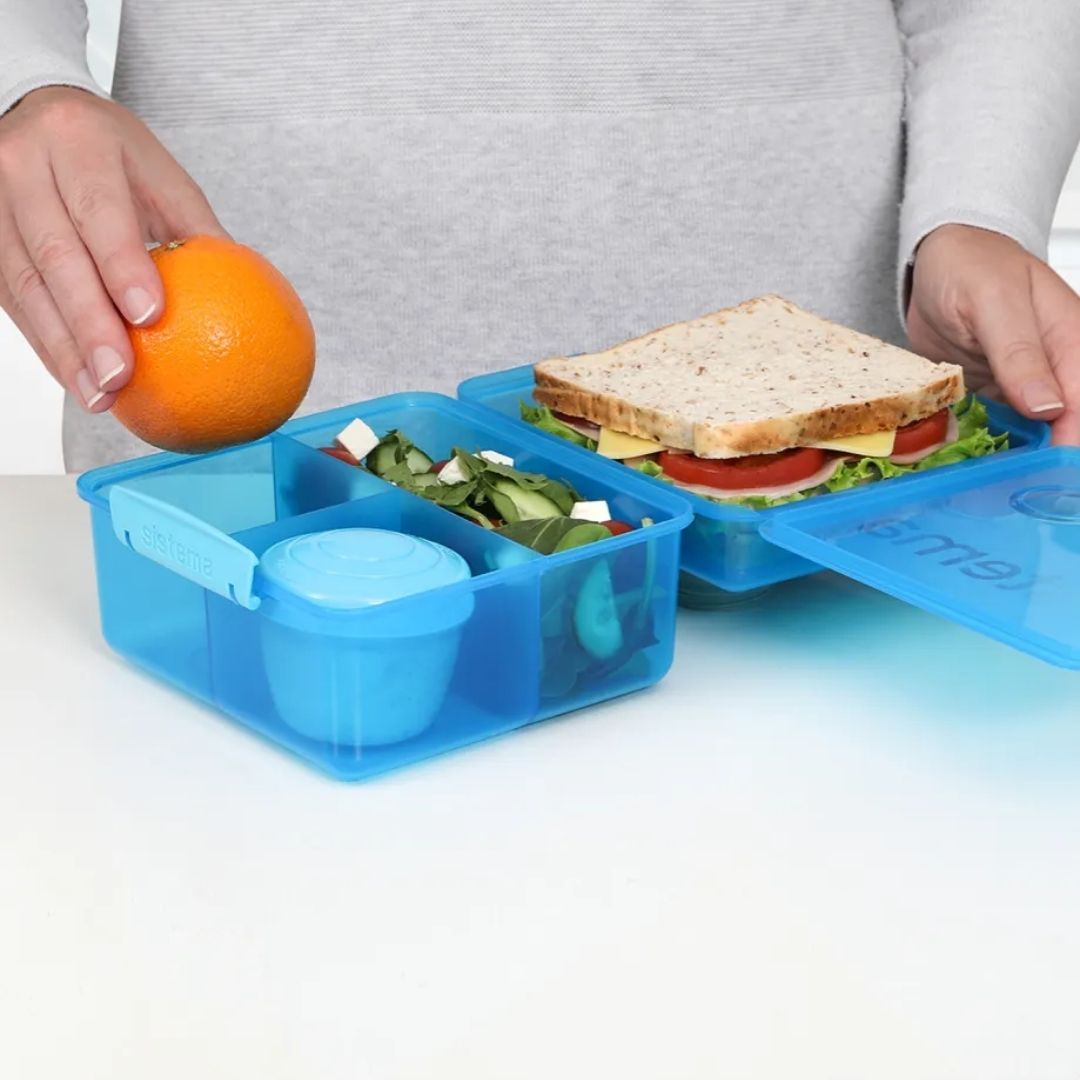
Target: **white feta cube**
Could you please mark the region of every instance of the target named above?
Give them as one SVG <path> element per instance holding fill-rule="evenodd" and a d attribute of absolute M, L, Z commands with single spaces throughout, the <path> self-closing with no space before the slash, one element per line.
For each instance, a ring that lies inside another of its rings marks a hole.
<path fill-rule="evenodd" d="M 514 459 L 508 456 L 492 450 L 482 450 L 476 455 L 494 464 L 498 464 L 513 468 L 514 466 Z"/>
<path fill-rule="evenodd" d="M 604 499 L 595 501 L 585 501 L 575 503 L 569 516 L 574 519 L 602 524 L 612 520 L 608 504 Z"/>
<path fill-rule="evenodd" d="M 449 485 L 465 482 L 468 478 L 461 468 L 461 464 L 456 457 L 448 461 L 438 474 L 438 479 L 440 483 Z"/>
<path fill-rule="evenodd" d="M 336 438 L 337 443 L 360 462 L 379 444 L 380 439 L 366 423 L 359 419 L 354 419 Z"/>

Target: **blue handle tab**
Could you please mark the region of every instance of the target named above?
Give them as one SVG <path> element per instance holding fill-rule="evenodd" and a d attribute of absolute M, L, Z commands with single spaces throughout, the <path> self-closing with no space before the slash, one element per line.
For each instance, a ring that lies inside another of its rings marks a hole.
<path fill-rule="evenodd" d="M 199 585 L 251 610 L 258 609 L 261 600 L 253 594 L 254 573 L 259 560 L 251 551 L 227 535 L 177 507 L 120 484 L 109 489 L 109 500 L 113 529 L 120 540 L 133 550 Z"/>

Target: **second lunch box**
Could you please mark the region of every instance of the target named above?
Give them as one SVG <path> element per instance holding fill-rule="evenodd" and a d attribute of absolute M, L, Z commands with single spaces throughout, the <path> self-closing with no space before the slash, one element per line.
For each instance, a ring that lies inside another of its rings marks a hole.
<path fill-rule="evenodd" d="M 680 492 L 695 515 L 682 540 L 683 599 L 689 606 L 721 606 L 754 591 L 820 571 L 823 566 L 775 542 L 771 530 L 808 503 L 792 503 L 764 510 L 715 503 L 691 493 Z M 521 403 L 533 404 L 534 377 L 531 365 L 467 380 L 457 389 L 460 399 L 482 406 L 527 426 L 520 418 Z M 1047 444 L 1047 426 L 1027 420 L 1002 404 L 986 402 L 992 433 L 1008 432 L 1011 448 L 994 458 L 1035 450 Z M 890 479 L 871 488 L 921 483 L 931 479 L 933 472 Z M 812 502 L 864 495 L 866 488 L 855 492 L 817 497 Z M 978 459 L 953 468 L 982 468 L 990 459 Z M 651 484 L 671 489 L 663 480 L 647 478 Z M 545 433 L 553 441 L 562 441 Z"/>

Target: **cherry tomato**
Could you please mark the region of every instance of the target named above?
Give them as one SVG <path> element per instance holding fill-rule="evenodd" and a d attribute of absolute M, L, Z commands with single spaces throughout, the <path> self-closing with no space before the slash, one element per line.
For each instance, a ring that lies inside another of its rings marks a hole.
<path fill-rule="evenodd" d="M 686 454 L 660 453 L 658 463 L 667 475 L 680 482 L 714 487 L 726 490 L 741 490 L 765 488 L 790 484 L 811 477 L 824 467 L 828 458 L 827 452 L 816 448 L 801 447 L 765 455 L 753 455 L 730 459 L 704 459 Z"/>
<path fill-rule="evenodd" d="M 634 531 L 634 527 L 628 523 L 616 520 L 611 520 L 603 523 L 606 528 L 611 532 L 613 536 L 617 536 Z"/>
<path fill-rule="evenodd" d="M 343 461 L 352 466 L 359 466 L 360 462 L 348 451 L 343 448 L 337 447 L 324 447 L 320 448 L 323 453 Z"/>

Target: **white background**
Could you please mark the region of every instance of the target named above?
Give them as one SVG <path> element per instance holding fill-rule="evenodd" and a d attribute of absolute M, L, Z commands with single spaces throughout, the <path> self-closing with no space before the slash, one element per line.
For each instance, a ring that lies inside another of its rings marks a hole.
<path fill-rule="evenodd" d="M 1080 800 L 1076 675 L 829 574 L 810 578 L 723 613 L 680 612 L 675 666 L 661 687 L 533 726 L 360 787 L 329 782 L 192 699 L 112 658 L 96 632 L 95 579 L 83 508 L 66 478 L 0 479 L 0 540 L 3 883 L 0 887 L 0 1075 L 13 1080 L 790 1080 L 1080 1080 Z"/>
<path fill-rule="evenodd" d="M 50 474 L 63 472 L 60 434 L 62 394 L 5 315 L 0 311 L 0 362 L 4 375 L 6 409 L 4 422 L 0 427 L 0 474 Z M 1080 290 L 1080 162 L 1079 158 L 1066 185 L 1051 249 L 1051 262 Z M 110 85 L 121 0 L 87 0 L 91 24 L 89 47 L 90 64 L 95 76 L 103 86 Z"/>

